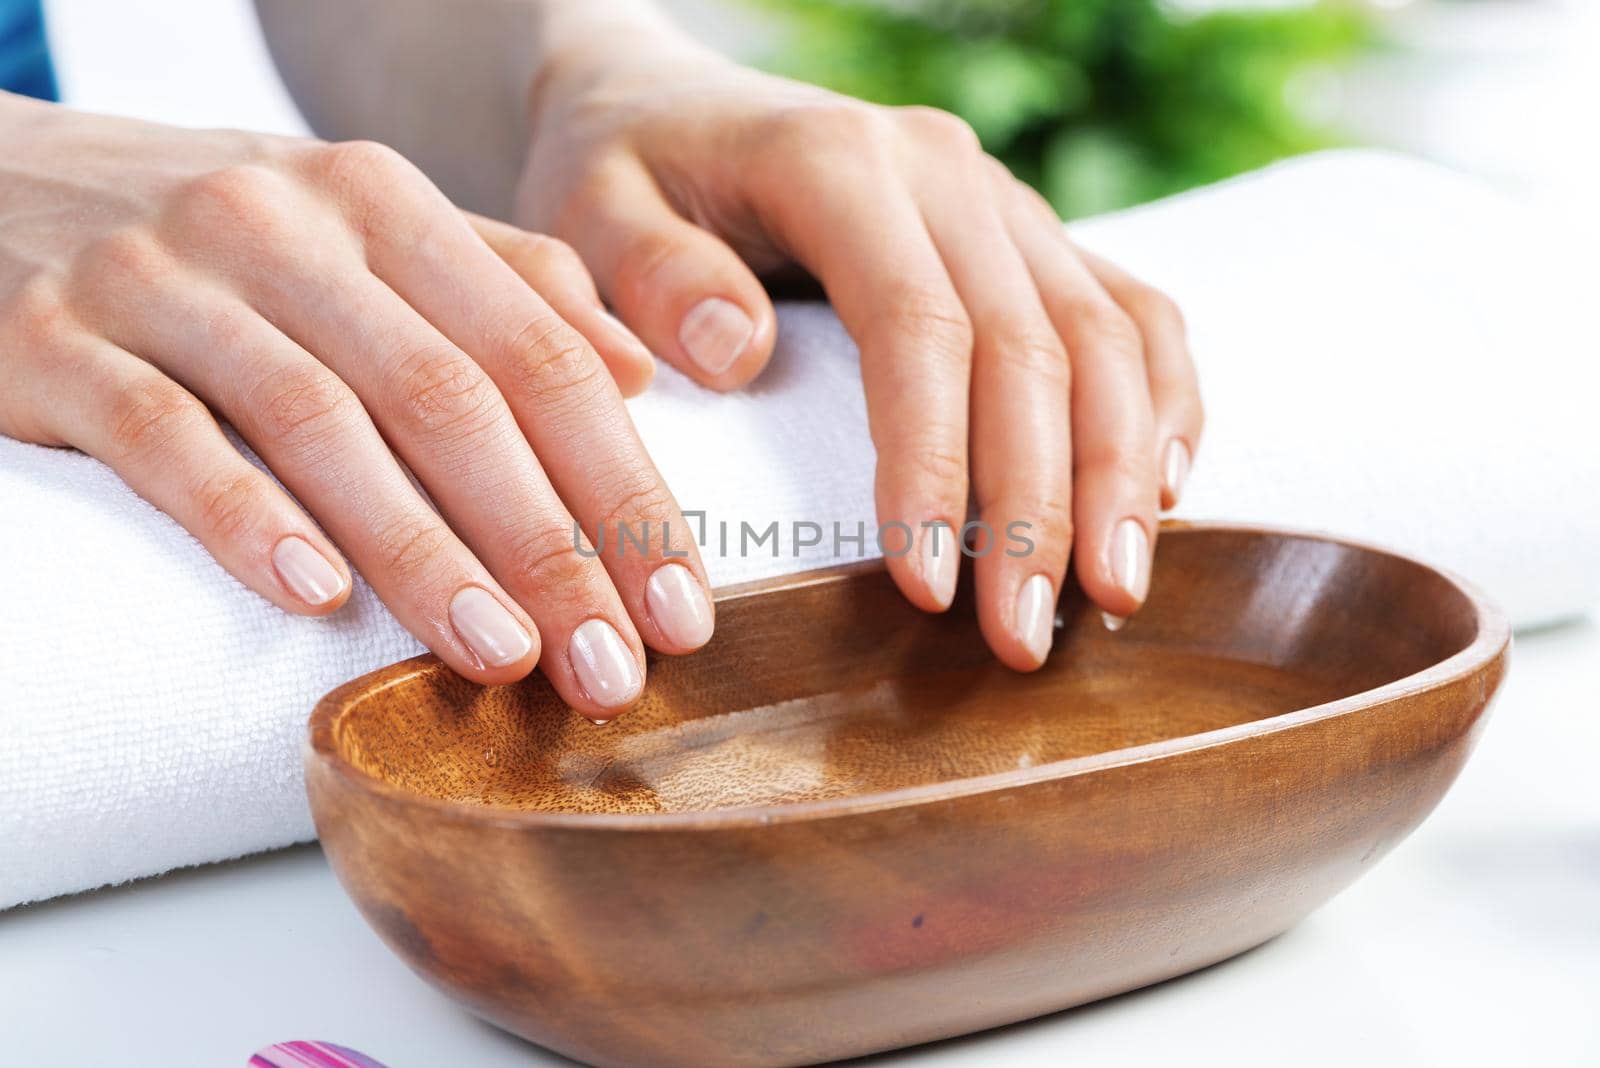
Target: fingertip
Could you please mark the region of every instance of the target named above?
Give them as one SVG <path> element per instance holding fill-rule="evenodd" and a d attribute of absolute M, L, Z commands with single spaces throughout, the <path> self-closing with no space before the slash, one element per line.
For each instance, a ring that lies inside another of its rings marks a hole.
<path fill-rule="evenodd" d="M 1112 526 L 1086 535 L 1093 541 L 1077 546 L 1078 574 L 1079 580 L 1090 600 L 1111 616 L 1125 620 L 1137 612 L 1147 597 L 1152 565 L 1153 542 L 1147 522 L 1140 517 L 1128 516 L 1116 521 Z"/>
<path fill-rule="evenodd" d="M 540 659 L 541 643 L 537 628 L 517 611 L 513 611 L 505 600 L 481 586 L 467 585 L 456 592 L 448 607 L 448 618 L 460 647 L 440 652 L 464 676 L 487 685 L 499 685 L 519 681 L 532 671 Z"/>
<path fill-rule="evenodd" d="M 713 601 L 693 571 L 683 564 L 668 563 L 655 569 L 645 584 L 645 605 L 657 639 L 650 644 L 659 651 L 675 655 L 691 653 L 705 646 L 713 636 L 715 625 Z"/>
<path fill-rule="evenodd" d="M 272 569 L 282 590 L 288 594 L 288 598 L 275 598 L 287 609 L 298 614 L 317 617 L 334 613 L 348 600 L 352 590 L 352 583 L 346 563 L 335 554 L 318 548 L 307 538 L 297 535 L 286 535 L 277 542 L 271 554 Z"/>
<path fill-rule="evenodd" d="M 636 397 L 646 391 L 655 378 L 655 357 L 633 331 L 607 309 L 600 307 L 595 310 L 601 327 L 589 337 L 606 366 L 624 398 Z"/>

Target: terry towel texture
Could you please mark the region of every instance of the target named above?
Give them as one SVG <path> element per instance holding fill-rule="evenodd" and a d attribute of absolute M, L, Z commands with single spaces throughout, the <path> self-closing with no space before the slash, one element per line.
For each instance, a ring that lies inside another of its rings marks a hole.
<path fill-rule="evenodd" d="M 1464 177 L 1372 152 L 1306 158 L 1214 188 L 1075 227 L 1078 238 L 1167 290 L 1186 308 L 1209 410 L 1208 433 L 1180 513 L 1336 531 L 1409 551 L 1474 579 L 1526 626 L 1600 604 L 1600 449 L 1595 445 L 1596 342 L 1587 321 L 1596 272 L 1524 209 Z M 0 441 L 0 907 L 306 840 L 313 834 L 301 787 L 300 758 L 305 719 L 316 698 L 342 681 L 420 650 L 363 586 L 336 619 L 287 617 L 234 582 L 178 527 L 129 492 L 107 469 L 82 455 Z M 779 352 L 765 376 L 743 395 L 711 396 L 665 367 L 648 395 L 630 403 L 640 430 L 684 508 L 706 511 L 712 535 L 706 562 L 719 585 L 833 562 L 832 538 L 794 559 L 786 535 L 781 555 L 718 556 L 715 525 L 804 521 L 872 529 L 872 459 L 853 347 L 824 306 L 784 307 Z"/>

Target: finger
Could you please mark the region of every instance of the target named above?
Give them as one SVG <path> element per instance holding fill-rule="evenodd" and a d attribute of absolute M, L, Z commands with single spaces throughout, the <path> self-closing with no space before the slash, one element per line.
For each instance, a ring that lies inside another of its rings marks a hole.
<path fill-rule="evenodd" d="M 475 283 L 486 271 L 526 299 L 536 299 L 523 281 L 478 238 L 449 201 L 391 149 L 358 143 L 309 149 L 297 160 L 298 180 L 248 169 L 226 172 L 230 186 L 210 198 L 251 226 L 255 256 L 228 276 L 249 304 L 304 351 L 314 354 L 357 401 L 443 512 L 414 544 L 401 545 L 402 564 L 426 578 L 441 555 L 450 562 L 460 554 L 499 579 L 492 587 L 510 594 L 519 626 L 530 614 L 551 652 L 540 665 L 564 700 L 593 719 L 604 719 L 636 699 L 643 683 L 643 649 L 602 568 L 581 556 L 568 516 L 495 387 L 481 369 L 368 268 L 380 242 L 436 265 L 426 280 L 448 298 L 466 304 L 491 303 Z M 621 404 L 601 362 L 586 347 L 598 379 Z M 441 267 L 438 255 L 440 233 L 458 236 Z M 458 256 L 462 242 L 477 260 Z M 191 209 L 180 222 L 205 216 Z"/>
<path fill-rule="evenodd" d="M 607 366 L 624 397 L 638 395 L 647 388 L 654 376 L 654 357 L 633 332 L 604 308 L 592 279 L 576 252 L 564 242 L 470 213 L 463 213 L 481 238 L 568 323 L 588 339 Z"/>
<path fill-rule="evenodd" d="M 346 552 L 403 625 L 463 676 L 488 684 L 508 683 L 526 675 L 539 659 L 539 637 L 528 615 L 513 601 L 415 489 L 352 391 L 324 366 L 234 295 L 185 277 L 159 256 L 134 244 L 117 255 L 119 267 L 87 282 L 112 310 L 138 299 L 142 315 L 107 314 L 99 328 L 173 377 L 223 414 Z M 287 282 L 297 277 L 285 262 L 257 274 Z M 262 247 L 291 247 L 293 243 L 262 239 Z M 296 295 L 309 307 L 315 294 L 305 290 Z"/>
<path fill-rule="evenodd" d="M 597 174 L 575 206 L 555 225 L 593 269 L 603 295 L 652 350 L 699 383 L 721 390 L 739 388 L 753 379 L 768 362 L 777 332 L 772 302 L 748 266 L 720 239 L 679 215 L 639 164 L 629 161 Z"/>
<path fill-rule="evenodd" d="M 863 156 L 842 145 L 810 154 L 808 170 L 783 176 L 784 194 L 763 207 L 767 223 L 789 254 L 820 280 L 843 323 L 859 347 L 869 426 L 878 459 L 875 484 L 877 518 L 883 530 L 899 523 L 911 537 L 885 546 L 887 568 L 908 599 L 927 612 L 947 609 L 955 592 L 961 557 L 950 551 L 967 515 L 969 379 L 973 340 L 972 325 L 911 196 L 886 160 Z M 762 184 L 777 182 L 780 176 L 772 173 Z"/>
<path fill-rule="evenodd" d="M 593 719 L 608 719 L 637 699 L 644 682 L 643 647 L 602 565 L 584 555 L 569 514 L 492 381 L 480 367 L 375 276 L 354 274 L 324 285 L 336 299 L 312 318 L 275 305 L 270 313 L 352 387 L 388 440 L 466 543 L 533 620 L 550 649 L 540 666 L 564 700 Z M 596 376 L 617 395 L 597 357 L 591 355 Z"/>
<path fill-rule="evenodd" d="M 1175 508 L 1191 468 L 1203 430 L 1204 416 L 1197 370 L 1192 357 L 1181 312 L 1169 297 L 1134 277 L 1120 267 L 1081 247 L 1078 253 L 1109 294 L 1135 322 L 1144 338 L 1148 379 L 1154 411 L 1156 440 L 1162 481 L 1162 508 Z"/>
<path fill-rule="evenodd" d="M 1073 538 L 1072 457 L 1069 412 L 1071 388 L 1068 356 L 996 204 L 978 154 L 962 152 L 954 142 L 945 154 L 953 166 L 918 182 L 918 193 L 926 223 L 972 322 L 975 337 L 971 386 L 972 483 L 987 550 L 975 560 L 980 626 L 1001 661 L 1018 670 L 1032 670 L 1044 662 L 1053 641 L 1056 599 L 1065 575 Z M 933 127 L 921 135 L 941 141 L 970 136 L 948 126 L 951 117 L 938 113 L 912 113 Z"/>
<path fill-rule="evenodd" d="M 637 630 L 653 648 L 670 653 L 689 652 L 709 641 L 714 623 L 708 583 L 687 523 L 644 448 L 615 389 L 584 339 L 474 242 L 464 228 L 438 226 L 425 241 L 404 241 L 388 236 L 374 238 L 369 253 L 373 267 L 432 324 L 478 363 L 500 390 L 566 507 L 580 520 L 603 566 L 587 561 L 599 574 L 609 574 Z M 428 196 L 418 192 L 419 210 Z M 631 627 L 622 632 L 638 642 Z M 570 519 L 564 529 L 572 539 Z"/>
<path fill-rule="evenodd" d="M 1052 213 L 1047 224 L 1023 187 L 996 165 L 994 176 L 1015 245 L 1021 251 L 1057 331 L 1066 345 L 1073 372 L 1072 421 L 1076 573 L 1087 595 L 1116 621 L 1135 612 L 1147 594 L 1160 493 L 1154 441 L 1154 418 L 1145 366 L 1144 342 L 1138 328 L 1096 280 L 1067 241 Z"/>
<path fill-rule="evenodd" d="M 304 615 L 326 615 L 346 602 L 353 585 L 345 561 L 306 515 L 273 481 L 251 464 L 226 439 L 216 421 L 196 397 L 148 363 L 108 343 L 84 334 L 68 349 L 52 354 L 59 380 L 73 383 L 69 394 L 52 399 L 46 408 L 58 438 L 108 464 L 130 487 L 193 534 L 220 565 L 249 588 L 285 610 Z"/>

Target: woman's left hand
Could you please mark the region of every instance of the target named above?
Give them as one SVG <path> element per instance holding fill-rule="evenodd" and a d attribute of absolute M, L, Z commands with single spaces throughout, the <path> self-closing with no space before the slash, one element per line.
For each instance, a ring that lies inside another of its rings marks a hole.
<path fill-rule="evenodd" d="M 1111 617 L 1131 615 L 1146 598 L 1158 508 L 1174 505 L 1201 435 L 1202 405 L 1181 319 L 1170 299 L 1071 243 L 1047 204 L 984 152 L 964 122 L 936 110 L 879 107 L 743 68 L 686 42 L 611 38 L 569 47 L 543 65 L 531 99 L 531 143 L 517 198 L 517 223 L 574 244 L 618 315 L 658 354 L 705 386 L 733 390 L 757 376 L 774 347 L 775 313 L 758 277 L 797 268 L 818 279 L 859 348 L 870 426 L 878 457 L 876 500 L 879 523 L 904 522 L 918 542 L 887 565 L 906 597 L 927 611 L 949 606 L 961 558 L 952 536 L 968 516 L 969 482 L 991 549 L 974 560 L 981 627 L 999 658 L 1020 671 L 1039 666 L 1051 645 L 1055 600 L 1072 556 L 1082 588 Z M 1024 553 L 1007 531 L 1022 531 L 1034 548 Z"/>

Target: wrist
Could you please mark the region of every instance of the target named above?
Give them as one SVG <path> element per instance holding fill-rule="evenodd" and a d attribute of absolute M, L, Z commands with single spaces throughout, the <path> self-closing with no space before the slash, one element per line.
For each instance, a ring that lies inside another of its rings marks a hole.
<path fill-rule="evenodd" d="M 576 0 L 546 4 L 526 100 L 526 113 L 531 134 L 552 121 L 564 121 L 587 103 L 602 105 L 619 103 L 666 80 L 681 81 L 686 73 L 702 74 L 720 66 L 735 67 L 735 63 L 685 34 L 647 0 L 628 0 L 598 5 Z"/>

